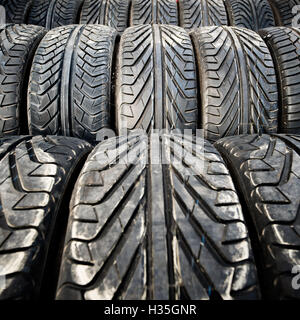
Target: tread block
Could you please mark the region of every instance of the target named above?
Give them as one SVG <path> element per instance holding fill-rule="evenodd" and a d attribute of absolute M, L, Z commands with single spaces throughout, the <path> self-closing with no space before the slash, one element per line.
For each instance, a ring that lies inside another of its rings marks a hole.
<path fill-rule="evenodd" d="M 299 216 L 300 198 L 300 136 L 284 135 L 246 135 L 235 137 L 228 137 L 218 141 L 215 145 L 228 164 L 237 187 L 243 195 L 259 241 L 256 254 L 261 256 L 262 280 L 261 285 L 268 297 L 274 299 L 300 299 L 299 291 L 292 289 L 292 280 L 294 276 L 292 272 L 293 267 L 300 264 L 300 256 L 299 247 L 300 239 L 299 228 L 300 220 Z"/>
<path fill-rule="evenodd" d="M 34 58 L 29 85 L 29 103 L 30 133 L 35 134 L 45 134 L 74 136 L 91 142 L 95 142 L 98 134 L 103 130 L 111 127 L 111 86 L 113 58 L 117 32 L 110 27 L 97 25 L 76 25 L 62 27 L 49 31 L 41 43 Z"/>
<path fill-rule="evenodd" d="M 196 144 L 193 138 L 189 137 L 183 143 L 181 135 L 165 135 L 149 141 L 146 135 L 137 136 L 133 134 L 128 137 L 112 138 L 98 145 L 88 159 L 76 184 L 71 203 L 71 211 L 63 256 L 56 299 L 122 299 L 232 299 L 254 299 L 260 296 L 252 253 L 247 230 L 238 197 L 226 165 L 214 147 L 206 141 Z M 165 159 L 164 165 L 157 163 L 156 159 Z"/>
<path fill-rule="evenodd" d="M 68 185 L 69 180 L 78 164 L 91 150 L 91 146 L 87 143 L 74 138 L 56 137 L 42 137 L 38 136 L 34 137 L 24 136 L 20 137 L 4 138 L 0 140 L 0 275 L 5 278 L 5 287 L 1 287 L 0 294 L 0 299 L 30 299 L 38 297 L 50 242 L 55 224 L 56 217 L 60 214 L 68 214 L 64 212 L 59 212 L 61 202 Z"/>
<path fill-rule="evenodd" d="M 278 95 L 277 82 L 274 65 L 269 49 L 260 36 L 253 31 L 241 28 L 224 27 L 205 27 L 194 30 L 190 33 L 194 46 L 198 63 L 198 81 L 200 85 L 201 99 L 201 113 L 200 120 L 205 136 L 208 140 L 215 141 L 225 136 L 257 132 L 276 133 L 278 128 Z"/>

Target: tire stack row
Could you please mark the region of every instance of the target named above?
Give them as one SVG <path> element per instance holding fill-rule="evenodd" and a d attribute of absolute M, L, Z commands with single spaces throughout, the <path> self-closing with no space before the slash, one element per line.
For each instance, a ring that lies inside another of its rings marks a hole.
<path fill-rule="evenodd" d="M 123 13 L 109 9 L 113 1 L 94 1 L 99 25 L 75 24 L 82 1 L 67 1 L 26 1 L 29 11 L 28 20 L 37 4 L 40 11 L 34 14 L 42 22 L 34 22 L 50 29 L 55 26 L 57 8 L 69 8 L 58 15 L 62 26 L 48 31 L 41 26 L 8 24 L 0 27 L 0 214 L 0 299 L 209 299 L 213 300 L 266 299 L 300 299 L 300 292 L 294 288 L 294 267 L 300 265 L 300 164 L 300 63 L 300 30 L 286 26 L 261 29 L 260 8 L 269 5 L 267 1 L 227 1 L 226 18 L 235 24 L 251 22 L 253 26 L 246 29 L 211 22 L 207 24 L 209 13 L 219 8 L 221 1 L 192 1 L 194 9 L 200 2 L 200 28 L 190 31 L 172 24 L 172 20 L 160 5 L 170 6 L 171 1 L 132 1 L 127 12 L 139 4 L 139 10 L 151 20 L 126 29 L 120 36 L 120 31 L 109 26 L 113 14 L 119 19 Z M 283 19 L 292 19 L 291 10 L 277 0 L 262 15 L 273 17 L 275 24 L 288 25 Z M 257 19 L 246 19 L 247 4 Z M 19 5 L 23 1 L 10 1 L 2 4 L 8 6 Z M 204 137 L 197 137 L 197 129 L 203 129 Z M 15 8 L 13 12 L 27 15 L 26 11 Z M 179 1 L 179 5 L 187 5 L 188 1 Z M 130 14 L 128 25 L 135 16 Z M 166 130 L 159 135 L 156 130 Z M 161 15 L 166 21 L 157 20 Z"/>
<path fill-rule="evenodd" d="M 6 8 L 8 23 L 24 23 L 41 26 L 50 29 L 65 25 L 76 24 L 98 24 L 110 26 L 120 32 L 124 32 L 126 28 L 137 25 L 148 24 L 164 24 L 180 26 L 188 30 L 208 26 L 231 26 L 244 27 L 256 31 L 260 29 L 277 26 L 292 26 L 292 21 L 298 11 L 293 12 L 293 7 L 300 4 L 300 0 L 74 0 L 70 1 L 64 0 L 1 0 L 0 4 Z"/>
<path fill-rule="evenodd" d="M 59 27 L 47 32 L 42 27 L 25 25 L 6 25 L 0 30 L 1 44 L 0 56 L 3 63 L 1 67 L 1 89 L 0 136 L 6 136 L 19 134 L 72 136 L 83 139 L 93 144 L 113 135 L 129 130 L 142 129 L 149 133 L 152 129 L 191 130 L 203 129 L 205 138 L 214 142 L 223 137 L 241 134 L 262 133 L 279 133 L 300 134 L 300 84 L 298 78 L 300 71 L 300 30 L 285 27 L 262 29 L 259 34 L 247 29 L 232 27 L 203 27 L 188 33 L 180 27 L 165 25 L 144 25 L 128 28 L 121 36 L 112 28 L 99 25 L 75 25 Z"/>

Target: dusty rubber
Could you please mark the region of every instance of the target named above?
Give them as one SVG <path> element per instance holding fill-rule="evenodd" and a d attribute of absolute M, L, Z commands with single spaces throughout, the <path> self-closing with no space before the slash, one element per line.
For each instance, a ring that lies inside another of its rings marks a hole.
<path fill-rule="evenodd" d="M 29 14 L 32 4 L 33 0 L 0 0 L 0 5 L 1 5 L 5 8 L 6 16 L 6 23 L 10 23 L 19 24 L 27 23 L 28 14 Z"/>

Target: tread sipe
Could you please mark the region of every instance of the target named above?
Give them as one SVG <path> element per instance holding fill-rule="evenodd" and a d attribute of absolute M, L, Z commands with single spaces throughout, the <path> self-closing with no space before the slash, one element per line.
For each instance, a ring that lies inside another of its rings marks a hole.
<path fill-rule="evenodd" d="M 228 22 L 226 8 L 223 0 L 180 0 L 179 3 L 180 26 L 188 30 L 195 29 L 199 27 L 228 25 Z"/>
<path fill-rule="evenodd" d="M 175 25 L 178 26 L 179 24 L 178 13 L 177 0 L 132 0 L 131 7 L 131 25 L 159 24 Z"/>
<path fill-rule="evenodd" d="M 69 219 L 56 299 L 117 299 L 126 300 L 155 299 L 159 300 L 190 299 L 253 299 L 260 298 L 256 270 L 252 254 L 247 230 L 238 197 L 227 168 L 215 148 L 201 138 L 197 145 L 190 135 L 183 141 L 180 135 L 153 135 L 149 145 L 146 135 L 112 138 L 97 146 L 88 159 L 77 182 L 71 201 L 71 214 Z"/>
<path fill-rule="evenodd" d="M 4 7 L 5 8 L 6 16 L 6 23 L 22 24 L 27 22 L 27 18 L 32 4 L 33 0 L 0 0 L 0 5 Z"/>
<path fill-rule="evenodd" d="M 225 136 L 260 132 L 277 133 L 278 97 L 276 75 L 271 55 L 267 46 L 259 35 L 253 31 L 241 28 L 225 27 L 205 27 L 195 30 L 190 33 L 193 41 L 198 62 L 198 80 L 200 84 L 201 102 L 202 113 L 200 117 L 201 126 L 204 130 L 205 137 L 209 140 L 216 141 Z"/>
<path fill-rule="evenodd" d="M 28 84 L 28 74 L 31 67 L 31 63 L 36 49 L 38 45 L 45 33 L 44 28 L 36 26 L 18 25 L 7 25 L 0 27 L 0 59 L 1 63 L 0 68 L 0 137 L 11 135 L 16 135 L 20 133 L 20 129 L 27 131 L 26 93 Z"/>
<path fill-rule="evenodd" d="M 188 129 L 195 130 L 198 124 L 196 68 L 192 44 L 187 32 L 182 28 L 174 26 L 158 25 L 144 25 L 129 28 L 124 32 L 121 38 L 119 55 L 117 63 L 117 72 L 116 95 L 117 128 L 120 134 L 122 129 L 143 129 L 148 132 L 152 129 Z"/>
<path fill-rule="evenodd" d="M 70 179 L 78 165 L 92 148 L 89 144 L 74 138 L 54 137 L 30 137 L 25 136 L 0 139 L 0 276 L 4 282 L 0 289 L 0 300 L 11 299 L 30 299 L 39 297 L 46 260 L 56 220 L 59 215 L 69 214 L 65 212 L 60 212 L 60 207 Z"/>
<path fill-rule="evenodd" d="M 106 25 L 116 29 L 118 32 L 122 32 L 128 27 L 129 19 L 129 14 L 130 0 L 85 0 L 82 8 L 80 22 L 82 24 L 97 24 Z"/>
<path fill-rule="evenodd" d="M 29 24 L 44 26 L 48 29 L 56 28 L 57 27 L 66 25 L 75 24 L 79 18 L 80 11 L 82 4 L 83 0 L 34 0 L 32 7 L 29 14 L 28 21 Z"/>
<path fill-rule="evenodd" d="M 249 136 L 229 137 L 218 141 L 215 145 L 226 161 L 235 179 L 237 189 L 240 190 L 248 208 L 248 213 L 253 221 L 259 242 L 257 254 L 261 255 L 263 274 L 261 285 L 268 298 L 279 299 L 300 298 L 300 291 L 292 288 L 294 275 L 292 271 L 295 266 L 300 265 L 300 166 L 300 136 L 273 135 Z"/>
<path fill-rule="evenodd" d="M 229 19 L 231 26 L 241 27 L 256 31 L 257 31 L 263 28 L 272 27 L 276 26 L 274 17 L 273 12 L 268 0 L 225 0 L 226 5 Z"/>
<path fill-rule="evenodd" d="M 277 72 L 280 97 L 279 108 L 280 132 L 292 134 L 300 134 L 300 81 L 299 77 L 300 73 L 300 30 L 290 28 L 282 27 L 280 28 L 269 28 L 260 31 L 260 34 L 267 44 L 272 54 Z"/>
<path fill-rule="evenodd" d="M 300 0 L 269 0 L 270 3 L 272 7 L 275 17 L 276 21 L 276 25 L 281 26 L 293 27 L 292 26 L 292 20 L 294 16 L 293 11 L 293 7 L 297 5 L 299 6 L 300 4 Z"/>
<path fill-rule="evenodd" d="M 73 136 L 94 142 L 100 133 L 111 127 L 111 81 L 114 50 L 117 34 L 115 30 L 107 26 L 95 25 L 74 25 L 62 27 L 49 31 L 41 43 L 34 58 L 29 85 L 29 127 L 32 135 L 41 134 Z"/>

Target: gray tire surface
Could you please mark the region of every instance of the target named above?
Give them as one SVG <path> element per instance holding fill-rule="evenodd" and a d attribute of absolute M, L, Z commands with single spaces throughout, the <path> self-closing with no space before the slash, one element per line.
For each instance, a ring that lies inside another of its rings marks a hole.
<path fill-rule="evenodd" d="M 256 31 L 263 28 L 272 27 L 276 26 L 274 15 L 271 7 L 268 0 L 225 0 L 226 5 L 229 19 L 231 26 L 241 27 Z"/>
<path fill-rule="evenodd" d="M 133 25 L 156 24 L 161 24 L 174 25 L 178 26 L 179 24 L 177 1 L 175 0 L 132 0 L 131 7 L 131 15 L 130 24 Z"/>
<path fill-rule="evenodd" d="M 300 291 L 292 288 L 294 275 L 292 271 L 295 266 L 300 265 L 300 221 L 299 210 L 300 188 L 300 136 L 270 136 L 266 135 L 260 136 L 249 135 L 238 137 L 229 137 L 218 141 L 215 145 L 225 159 L 234 178 L 237 189 L 241 191 L 241 195 L 248 207 L 248 214 L 252 219 L 259 243 L 256 252 L 260 257 L 261 265 L 263 273 L 261 284 L 263 290 L 268 298 L 277 299 L 300 299 Z"/>
<path fill-rule="evenodd" d="M 257 281 L 256 272 L 247 231 L 237 194 L 225 164 L 214 147 L 205 141 L 196 145 L 192 137 L 184 141 L 184 162 L 180 161 L 183 144 L 181 136 L 173 135 L 156 136 L 150 143 L 145 135 L 139 136 L 133 135 L 128 138 L 121 137 L 111 139 L 97 146 L 86 162 L 74 191 L 71 203 L 71 212 L 65 244 L 56 299 L 196 299 L 255 299 L 260 297 Z M 166 164 L 159 164 L 158 159 L 164 159 Z M 130 163 L 123 162 L 128 158 Z"/>
<path fill-rule="evenodd" d="M 38 45 L 45 33 L 43 27 L 23 25 L 7 25 L 0 28 L 0 59 L 1 63 L 0 68 L 0 137 L 11 135 L 16 135 L 20 133 L 20 127 L 22 127 L 22 131 L 27 131 L 27 111 L 26 94 L 28 83 L 28 76 L 33 56 Z"/>
<path fill-rule="evenodd" d="M 280 132 L 292 134 L 300 134 L 300 81 L 299 77 L 300 73 L 300 30 L 290 28 L 283 27 L 279 28 L 269 28 L 260 31 L 260 34 L 267 44 L 273 57 L 277 73 L 280 96 L 279 107 L 279 122 Z"/>
<path fill-rule="evenodd" d="M 54 137 L 30 137 L 25 136 L 0 139 L 0 275 L 5 281 L 5 285 L 1 286 L 0 299 L 30 299 L 39 297 L 46 259 L 56 219 L 60 215 L 67 215 L 66 211 L 60 212 L 60 207 L 70 179 L 79 164 L 91 149 L 89 144 L 74 138 Z"/>
<path fill-rule="evenodd" d="M 85 0 L 82 8 L 80 20 L 80 24 L 97 24 L 106 25 L 116 29 L 118 32 L 122 32 L 128 27 L 129 21 L 129 14 L 130 0 Z"/>
<path fill-rule="evenodd" d="M 199 27 L 210 26 L 215 26 L 228 25 L 228 21 L 226 9 L 225 5 L 223 0 L 179 0 L 180 26 L 188 30 L 194 29 Z"/>
<path fill-rule="evenodd" d="M 29 14 L 28 21 L 29 24 L 38 25 L 43 26 L 49 29 L 55 28 L 61 26 L 74 24 L 78 22 L 81 8 L 83 0 L 34 0 L 32 7 Z"/>
<path fill-rule="evenodd" d="M 129 130 L 138 129 L 143 129 L 148 132 L 152 129 L 187 129 L 196 130 L 198 121 L 196 67 L 192 43 L 187 32 L 182 28 L 174 26 L 158 25 L 144 25 L 128 28 L 121 37 L 117 66 L 116 99 L 116 116 L 118 133 L 124 128 Z"/>
<path fill-rule="evenodd" d="M 293 12 L 292 11 L 294 6 L 299 5 L 300 5 L 300 0 L 269 0 L 270 3 L 272 7 L 276 21 L 276 25 L 281 26 L 293 27 L 292 26 L 292 20 L 294 16 Z"/>
<path fill-rule="evenodd" d="M 30 78 L 28 99 L 29 111 L 29 127 L 32 134 L 43 134 L 73 136 L 94 142 L 102 131 L 111 127 L 111 108 L 112 70 L 114 50 L 117 32 L 110 27 L 98 25 L 74 25 L 57 28 L 49 31 L 39 46 L 34 59 Z"/>
<path fill-rule="evenodd" d="M 201 105 L 201 112 L 200 121 L 206 138 L 212 141 L 216 141 L 222 137 L 240 134 L 260 132 L 277 132 L 278 98 L 276 75 L 271 55 L 267 46 L 259 35 L 253 31 L 241 28 L 219 27 L 204 27 L 190 32 L 194 45 L 198 64 L 198 80 L 200 85 Z"/>

